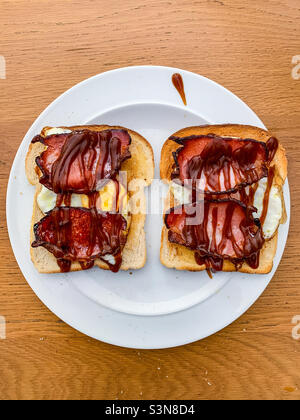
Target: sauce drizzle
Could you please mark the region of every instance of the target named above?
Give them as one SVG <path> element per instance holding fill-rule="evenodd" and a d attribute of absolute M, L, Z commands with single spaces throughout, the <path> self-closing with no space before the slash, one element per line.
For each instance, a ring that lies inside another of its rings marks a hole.
<path fill-rule="evenodd" d="M 255 183 L 268 174 L 268 150 L 265 143 L 250 139 L 240 139 L 224 138 L 210 134 L 209 135 L 193 136 L 182 138 L 171 137 L 170 139 L 182 145 L 173 155 L 175 164 L 171 175 L 172 179 L 179 179 L 180 183 L 185 183 L 188 188 L 194 188 L 207 194 L 222 194 L 236 191 L 248 185 Z"/>
<path fill-rule="evenodd" d="M 66 272 L 70 270 L 72 261 L 78 261 L 83 269 L 87 269 L 92 267 L 96 258 L 102 259 L 107 263 L 105 256 L 109 255 L 114 257 L 114 264 L 108 263 L 110 269 L 115 272 L 119 270 L 122 261 L 121 254 L 122 249 L 125 244 L 127 235 L 126 231 L 127 223 L 123 216 L 117 213 L 98 212 L 95 207 L 90 208 L 66 207 L 56 207 L 48 213 L 43 219 L 34 225 L 35 240 L 32 244 L 32 247 L 43 246 L 57 258 L 57 262 L 62 272 Z"/>
<path fill-rule="evenodd" d="M 194 203 L 182 206 L 178 206 L 169 210 L 165 217 L 165 223 L 168 229 L 168 238 L 170 242 L 185 246 L 195 252 L 195 261 L 200 265 L 204 264 L 208 270 L 218 271 L 222 270 L 224 259 L 228 259 L 238 268 L 245 260 L 251 268 L 257 268 L 259 264 L 259 253 L 264 243 L 261 227 L 259 223 L 253 217 L 254 208 L 248 207 L 235 199 L 226 199 L 218 200 L 206 199 L 201 202 Z"/>
<path fill-rule="evenodd" d="M 195 260 L 200 266 L 205 264 L 207 273 L 211 278 L 211 271 L 222 271 L 224 259 L 230 260 L 238 270 L 245 261 L 251 268 L 256 269 L 259 265 L 259 255 L 264 242 L 262 227 L 267 215 L 270 192 L 275 174 L 275 167 L 270 165 L 275 156 L 279 144 L 275 137 L 270 137 L 266 143 L 257 140 L 222 137 L 211 134 L 206 135 L 194 135 L 183 138 L 173 136 L 169 138 L 182 146 L 173 153 L 174 163 L 171 177 L 175 182 L 183 185 L 191 190 L 190 203 L 169 210 L 165 217 L 165 223 L 168 229 L 168 238 L 170 242 L 177 243 L 195 251 Z M 267 176 L 267 185 L 263 200 L 263 208 L 260 220 L 254 219 L 252 214 L 256 209 L 253 205 L 256 191 L 259 185 L 258 181 Z M 196 199 L 199 192 L 205 194 L 202 206 L 202 220 L 191 226 L 186 223 L 187 217 L 201 203 Z M 238 203 L 245 212 L 245 217 L 238 222 L 235 208 Z M 226 203 L 226 212 L 219 209 Z M 172 214 L 178 208 L 182 207 L 176 215 Z M 239 240 L 235 237 L 238 231 Z M 186 207 L 190 210 L 185 213 Z M 232 253 L 227 254 L 230 248 Z M 232 223 L 234 219 L 234 229 Z"/>
<path fill-rule="evenodd" d="M 41 142 L 49 147 L 35 160 L 42 172 L 40 183 L 57 193 L 56 207 L 52 210 L 34 226 L 35 238 L 32 247 L 43 246 L 57 258 L 57 262 L 62 272 L 70 271 L 72 261 L 78 261 L 83 270 L 93 267 L 95 258 L 101 258 L 109 267 L 111 271 L 116 272 L 120 269 L 122 261 L 121 253 L 127 239 L 127 223 L 124 217 L 114 209 L 110 212 L 102 212 L 97 210 L 96 203 L 99 196 L 98 190 L 111 179 L 115 182 L 116 190 L 116 203 L 119 196 L 119 182 L 116 177 L 121 164 L 124 160 L 130 157 L 129 147 L 131 139 L 127 131 L 111 129 L 98 132 L 89 130 L 75 131 L 70 134 L 53 135 L 45 138 L 37 135 L 31 142 Z M 73 192 L 88 195 L 89 209 L 71 207 L 71 196 Z M 114 265 L 105 258 L 109 254 L 114 260 Z"/>
<path fill-rule="evenodd" d="M 263 203 L 263 207 L 262 212 L 260 218 L 261 225 L 263 225 L 265 221 L 267 215 L 268 209 L 269 198 L 271 189 L 272 186 L 275 173 L 275 167 L 273 166 L 269 168 L 269 172 L 267 180 L 267 184 L 266 189 L 264 194 Z"/>
<path fill-rule="evenodd" d="M 73 192 L 79 194 L 86 194 L 98 190 L 110 179 L 114 179 L 120 168 L 123 161 L 131 157 L 129 149 L 131 139 L 128 133 L 123 130 L 112 129 L 99 132 L 88 130 L 76 131 L 69 134 L 54 135 L 44 138 L 38 136 L 31 141 L 34 143 L 38 141 L 46 145 L 48 148 L 37 157 L 36 162 L 42 173 L 39 182 L 49 189 L 57 193 Z"/>

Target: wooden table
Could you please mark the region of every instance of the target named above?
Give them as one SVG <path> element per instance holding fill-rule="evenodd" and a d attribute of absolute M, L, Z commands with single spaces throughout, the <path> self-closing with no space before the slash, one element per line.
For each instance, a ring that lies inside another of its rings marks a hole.
<path fill-rule="evenodd" d="M 111 0 L 20 0 L 8 1 L 0 0 L 0 54 L 6 59 L 6 79 L 0 79 L 0 125 L 1 137 L 0 170 L 1 199 L 0 214 L 0 314 L 7 320 L 7 340 L 0 340 L 0 399 L 19 399 L 184 399 L 300 399 L 300 342 L 292 338 L 292 318 L 300 313 L 299 263 L 300 245 L 300 150 L 298 145 L 300 126 L 300 80 L 296 80 L 298 72 L 292 61 L 292 57 L 300 54 L 300 0 L 253 0 L 248 2 L 240 0 L 165 1 Z M 207 339 L 179 348 L 156 351 L 141 351 L 119 348 L 89 339 L 63 323 L 38 300 L 22 276 L 10 247 L 5 220 L 5 198 L 7 181 L 13 158 L 24 135 L 37 116 L 53 99 L 76 83 L 92 75 L 114 68 L 140 64 L 153 64 L 179 67 L 201 74 L 218 82 L 231 90 L 244 100 L 276 134 L 286 148 L 289 159 L 289 178 L 292 202 L 292 215 L 289 239 L 280 267 L 264 294 L 247 313 L 226 329 Z"/>

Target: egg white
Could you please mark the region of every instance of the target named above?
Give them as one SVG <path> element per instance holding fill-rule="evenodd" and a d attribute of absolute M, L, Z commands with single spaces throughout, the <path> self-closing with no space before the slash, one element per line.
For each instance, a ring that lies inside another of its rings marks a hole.
<path fill-rule="evenodd" d="M 283 206 L 282 205 L 282 200 L 280 192 L 277 186 L 273 184 L 270 190 L 268 206 L 267 214 L 263 226 L 263 232 L 265 239 L 270 239 L 274 235 L 282 217 Z M 259 181 L 257 189 L 255 193 L 253 205 L 257 208 L 257 213 L 252 214 L 255 217 L 260 218 L 263 210 L 263 202 L 264 196 L 267 186 L 267 178 L 264 178 Z"/>
<path fill-rule="evenodd" d="M 67 134 L 72 132 L 71 130 L 58 127 L 53 127 L 55 128 L 52 128 L 45 130 L 45 134 L 46 136 L 62 134 Z"/>
<path fill-rule="evenodd" d="M 52 191 L 48 189 L 44 186 L 42 186 L 42 188 L 40 192 L 37 197 L 37 202 L 40 209 L 44 214 L 54 208 L 56 204 L 57 195 Z M 82 203 L 81 196 L 80 194 L 72 194 L 71 197 L 71 206 L 74 207 L 82 207 Z M 64 201 L 62 204 L 65 205 Z"/>

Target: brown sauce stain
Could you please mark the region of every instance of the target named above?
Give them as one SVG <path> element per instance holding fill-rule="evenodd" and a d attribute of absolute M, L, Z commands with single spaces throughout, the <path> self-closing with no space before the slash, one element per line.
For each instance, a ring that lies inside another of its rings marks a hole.
<path fill-rule="evenodd" d="M 172 76 L 172 82 L 174 86 L 180 95 L 183 102 L 185 106 L 187 105 L 186 96 L 185 94 L 184 85 L 182 77 L 179 73 L 174 73 Z"/>

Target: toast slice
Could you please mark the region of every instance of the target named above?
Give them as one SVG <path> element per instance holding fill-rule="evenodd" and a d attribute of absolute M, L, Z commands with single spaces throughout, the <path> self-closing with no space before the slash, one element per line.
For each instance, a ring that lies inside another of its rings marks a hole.
<path fill-rule="evenodd" d="M 154 173 L 154 160 L 153 151 L 151 146 L 144 137 L 133 131 L 119 126 L 97 125 L 87 125 L 83 126 L 58 127 L 62 129 L 73 130 L 88 129 L 94 131 L 102 131 L 108 129 L 123 129 L 127 130 L 131 137 L 132 141 L 129 148 L 131 153 L 131 158 L 122 163 L 121 170 L 127 172 L 127 177 L 128 183 L 135 179 L 142 180 L 142 185 L 146 187 L 150 185 L 153 179 Z M 128 235 L 126 243 L 122 253 L 122 261 L 121 270 L 138 269 L 144 267 L 146 260 L 146 247 L 144 226 L 145 222 L 145 196 L 144 191 L 140 191 L 138 203 L 134 203 L 135 207 L 135 212 L 131 216 L 131 221 Z M 31 143 L 26 158 L 25 165 L 26 175 L 30 183 L 36 187 L 34 199 L 30 235 L 31 244 L 35 238 L 33 230 L 34 224 L 38 222 L 44 215 L 37 204 L 37 197 L 42 187 L 39 181 L 39 177 L 38 168 L 35 162 L 35 158 L 41 154 L 46 147 L 40 143 Z M 40 273 L 59 273 L 61 272 L 54 255 L 42 247 L 35 248 L 31 247 L 30 250 L 32 262 Z M 101 268 L 108 270 L 108 265 L 100 259 L 96 259 L 94 264 Z M 78 262 L 72 262 L 70 271 L 78 271 L 83 270 Z M 42 137 L 46 136 L 51 127 L 45 127 L 41 132 Z M 129 188 L 129 198 L 131 198 L 131 193 Z"/>
<path fill-rule="evenodd" d="M 202 135 L 213 134 L 224 137 L 235 137 L 243 139 L 249 138 L 260 141 L 265 142 L 273 135 L 270 132 L 253 126 L 232 124 L 225 124 L 221 125 L 208 125 L 184 128 L 171 135 L 177 137 L 187 137 L 193 135 Z M 168 229 L 163 225 L 161 240 L 161 246 L 160 255 L 161 263 L 169 268 L 173 268 L 180 270 L 201 271 L 206 269 L 205 265 L 198 265 L 195 260 L 193 251 L 184 246 L 177 244 L 168 241 Z M 253 269 L 245 262 L 238 270 L 239 272 L 255 274 L 264 274 L 268 273 L 272 270 L 274 257 L 276 253 L 278 233 L 278 227 L 275 233 L 269 240 L 266 240 L 260 253 L 260 261 L 257 269 Z M 287 162 L 285 150 L 280 143 L 271 164 L 275 166 L 275 171 L 274 182 L 281 193 L 282 201 L 282 217 L 280 223 L 284 223 L 286 219 L 286 215 L 283 197 L 282 188 L 287 175 Z M 168 138 L 162 148 L 160 164 L 160 176 L 163 181 L 168 184 L 171 182 L 171 177 L 174 161 L 172 153 L 178 149 L 179 145 Z M 165 210 L 178 204 L 169 189 L 169 195 L 166 200 L 166 205 Z M 228 260 L 224 260 L 222 271 L 236 271 L 234 264 Z"/>

